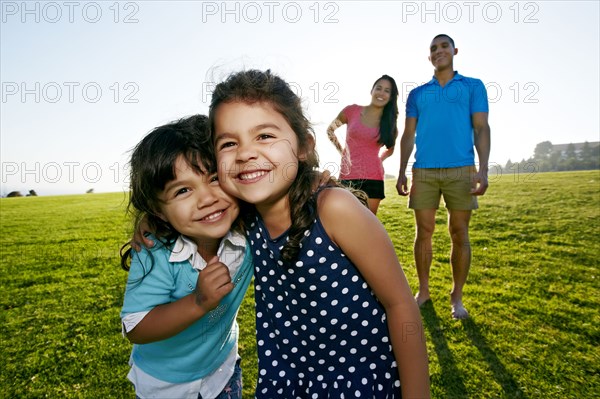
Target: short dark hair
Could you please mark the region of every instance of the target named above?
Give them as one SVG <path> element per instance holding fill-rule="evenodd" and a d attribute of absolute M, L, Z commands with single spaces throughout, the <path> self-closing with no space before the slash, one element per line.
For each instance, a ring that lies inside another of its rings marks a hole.
<path fill-rule="evenodd" d="M 443 37 L 444 37 L 448 38 L 453 47 L 456 48 L 454 40 L 448 35 L 446 34 L 438 34 L 431 40 L 433 41 L 438 38 Z"/>
<path fill-rule="evenodd" d="M 194 115 L 157 127 L 149 133 L 137 144 L 133 150 L 129 164 L 130 168 L 130 190 L 127 211 L 132 215 L 134 231 L 138 230 L 140 224 L 144 219 L 161 243 L 168 247 L 172 245 L 180 234 L 167 222 L 159 217 L 161 201 L 158 196 L 168 183 L 176 178 L 176 161 L 181 155 L 195 172 L 203 174 L 216 172 L 216 161 L 207 116 L 201 115 Z M 131 253 L 130 241 L 121 248 L 121 265 L 123 269 L 128 270 Z"/>

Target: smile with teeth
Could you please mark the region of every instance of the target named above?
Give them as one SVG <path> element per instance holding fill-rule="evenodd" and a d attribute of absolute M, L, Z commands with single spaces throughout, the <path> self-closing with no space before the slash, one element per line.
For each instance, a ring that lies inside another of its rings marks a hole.
<path fill-rule="evenodd" d="M 265 175 L 268 174 L 268 171 L 260 170 L 262 171 L 258 171 L 248 172 L 238 174 L 238 179 L 241 180 L 251 180 L 256 179 Z"/>
<path fill-rule="evenodd" d="M 219 210 L 215 212 L 200 219 L 200 221 L 209 222 L 214 220 L 220 217 L 224 212 L 224 210 Z"/>

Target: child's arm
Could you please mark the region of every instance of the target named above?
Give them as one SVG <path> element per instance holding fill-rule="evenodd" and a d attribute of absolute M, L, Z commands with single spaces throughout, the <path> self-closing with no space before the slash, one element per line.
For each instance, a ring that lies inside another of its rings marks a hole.
<path fill-rule="evenodd" d="M 131 342 L 138 344 L 143 344 L 163 340 L 173 336 L 179 333 L 201 318 L 217 306 L 222 298 L 228 294 L 233 288 L 228 268 L 215 257 L 209 261 L 205 269 L 199 273 L 196 289 L 193 293 L 173 302 L 157 305 L 126 335 Z M 143 279 L 140 284 L 145 284 Z M 146 282 L 152 284 L 151 280 Z"/>
<path fill-rule="evenodd" d="M 428 362 L 425 338 L 419 310 L 398 260 L 394 247 L 384 227 L 374 215 L 347 190 L 335 188 L 322 191 L 318 201 L 318 210 L 320 218 L 326 231 L 331 238 L 357 267 L 384 307 L 386 312 L 391 341 L 399 370 L 403 398 L 430 398 Z"/>

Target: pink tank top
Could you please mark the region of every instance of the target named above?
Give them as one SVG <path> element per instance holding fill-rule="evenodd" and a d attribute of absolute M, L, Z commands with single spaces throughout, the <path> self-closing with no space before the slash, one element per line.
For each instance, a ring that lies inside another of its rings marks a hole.
<path fill-rule="evenodd" d="M 361 121 L 361 112 L 364 107 L 354 104 L 344 108 L 343 112 L 347 120 L 346 144 L 341 162 L 340 179 L 358 179 L 383 180 L 384 176 L 384 171 L 382 163 L 379 158 L 379 152 L 382 145 L 377 142 L 379 137 L 379 128 L 372 128 L 363 125 Z"/>

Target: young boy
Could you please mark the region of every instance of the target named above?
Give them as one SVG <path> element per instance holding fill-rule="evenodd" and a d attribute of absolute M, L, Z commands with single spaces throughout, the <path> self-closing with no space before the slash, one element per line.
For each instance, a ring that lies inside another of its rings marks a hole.
<path fill-rule="evenodd" d="M 241 374 L 237 344 L 238 330 L 236 315 L 252 276 L 252 258 L 243 235 L 234 228 L 239 212 L 238 201 L 221 190 L 216 175 L 216 163 L 206 117 L 198 115 L 156 128 L 135 147 L 131 160 L 131 187 L 129 208 L 135 216 L 134 231 L 143 219 L 157 235 L 151 237 L 155 244 L 151 249 L 142 248 L 140 252 L 128 250 L 122 255 L 122 264 L 129 274 L 121 316 L 124 333 L 134 345 L 130 359 L 131 368 L 128 377 L 134 385 L 137 397 L 202 398 L 241 398 Z"/>

